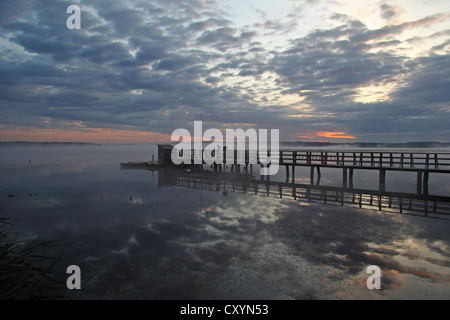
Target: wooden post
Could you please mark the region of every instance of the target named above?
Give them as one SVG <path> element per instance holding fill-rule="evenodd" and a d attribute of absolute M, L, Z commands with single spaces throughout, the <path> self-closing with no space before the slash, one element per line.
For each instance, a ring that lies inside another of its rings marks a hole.
<path fill-rule="evenodd" d="M 424 172 L 423 185 L 423 195 L 428 196 L 428 188 L 429 172 L 427 171 Z"/>
<path fill-rule="evenodd" d="M 321 176 L 321 172 L 320 167 L 317 167 L 317 171 L 318 175 L 316 184 L 319 185 L 320 185 Z"/>
<path fill-rule="evenodd" d="M 349 188 L 353 189 L 353 168 L 350 168 L 349 171 Z"/>
<path fill-rule="evenodd" d="M 314 166 L 311 166 L 310 171 L 310 184 L 313 185 L 314 185 L 314 168 L 315 170 Z"/>
<path fill-rule="evenodd" d="M 295 182 L 295 168 L 297 160 L 297 153 L 295 150 L 293 153 L 293 158 L 292 175 L 292 184 L 296 183 Z"/>
<path fill-rule="evenodd" d="M 345 168 L 343 168 L 343 188 L 347 188 L 347 169 Z"/>
<path fill-rule="evenodd" d="M 381 193 L 385 193 L 385 182 L 386 170 L 382 169 L 380 169 L 379 172 L 379 192 Z"/>
<path fill-rule="evenodd" d="M 422 195 L 422 171 L 418 171 L 417 174 L 417 189 L 416 187 L 417 193 L 418 195 Z"/>

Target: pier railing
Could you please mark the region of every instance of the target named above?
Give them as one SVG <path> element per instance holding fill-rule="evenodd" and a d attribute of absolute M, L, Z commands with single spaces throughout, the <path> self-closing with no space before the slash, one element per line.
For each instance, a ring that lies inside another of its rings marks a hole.
<path fill-rule="evenodd" d="M 385 151 L 379 150 L 375 151 L 369 150 L 321 151 L 323 150 L 280 150 L 276 152 L 267 151 L 267 154 L 257 151 L 244 150 L 240 151 L 228 152 L 225 149 L 216 151 L 221 153 L 219 159 L 221 159 L 217 165 L 228 164 L 265 164 L 268 156 L 272 162 L 276 158 L 279 165 L 294 166 L 335 167 L 371 169 L 379 169 L 409 171 L 419 171 L 426 170 L 432 172 L 445 172 L 450 173 L 450 152 Z M 205 163 L 203 150 L 188 150 L 188 152 L 180 150 L 180 155 L 189 163 L 198 163 L 199 159 L 204 159 L 199 163 Z M 260 161 L 263 156 L 265 161 Z"/>
<path fill-rule="evenodd" d="M 371 151 L 338 151 L 334 152 L 324 151 L 308 151 L 280 150 L 280 165 L 317 166 L 342 167 L 348 167 L 370 169 L 375 169 L 414 170 L 446 171 L 450 172 L 450 153 L 434 152 L 403 152 L 379 151 L 375 152 Z"/>

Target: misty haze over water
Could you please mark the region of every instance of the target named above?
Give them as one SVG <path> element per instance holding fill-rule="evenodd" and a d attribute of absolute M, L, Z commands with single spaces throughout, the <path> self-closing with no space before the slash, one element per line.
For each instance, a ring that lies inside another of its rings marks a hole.
<path fill-rule="evenodd" d="M 4 208 L 1 215 L 17 219 L 17 227 L 23 239 L 37 236 L 48 227 L 43 237 L 50 239 L 75 239 L 74 243 L 64 255 L 64 263 L 80 266 L 83 277 L 94 277 L 76 296 L 82 299 L 315 299 L 388 299 L 393 298 L 450 299 L 449 220 L 394 213 L 367 207 L 362 208 L 303 201 L 285 195 L 281 198 L 271 193 L 268 197 L 262 185 L 258 192 L 227 189 L 227 192 L 173 185 L 172 180 L 164 180 L 163 172 L 146 170 L 121 170 L 120 162 L 151 160 L 152 155 L 157 156 L 157 145 L 31 144 L 2 144 L 0 148 L 0 207 Z M 398 172 L 387 174 L 387 189 L 394 192 L 414 192 L 416 175 Z M 430 175 L 430 194 L 450 196 L 450 177 L 445 175 Z M 382 290 L 369 290 L 366 286 L 366 267 L 377 264 L 382 270 Z M 376 189 L 377 182 L 372 172 L 355 173 L 355 187 Z M 320 184 L 326 186 L 340 186 L 340 170 L 323 169 Z M 309 168 L 297 168 L 295 183 L 309 184 Z M 312 146 L 306 147 L 331 149 L 362 148 L 354 145 Z M 284 168 L 271 181 L 284 182 Z M 305 148 L 305 145 L 283 144 L 281 148 Z M 447 152 L 448 146 L 432 147 L 433 151 Z M 432 149 L 409 146 L 408 150 L 428 151 Z M 390 149 L 385 145 L 378 145 L 383 149 Z"/>

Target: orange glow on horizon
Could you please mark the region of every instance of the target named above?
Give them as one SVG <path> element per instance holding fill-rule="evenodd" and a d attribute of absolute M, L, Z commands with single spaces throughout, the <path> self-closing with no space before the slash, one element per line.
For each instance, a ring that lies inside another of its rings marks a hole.
<path fill-rule="evenodd" d="M 60 129 L 21 128 L 11 128 L 7 129 L 0 129 L 0 141 L 16 141 L 39 142 L 80 142 L 103 143 L 153 143 L 170 141 L 171 135 L 145 131 L 147 132 L 138 131 L 100 128 L 92 128 L 80 130 Z"/>
<path fill-rule="evenodd" d="M 312 139 L 321 137 L 337 139 L 356 139 L 356 137 L 349 135 L 345 132 L 341 131 L 318 131 L 316 132 L 299 135 L 296 137 L 303 138 Z"/>
<path fill-rule="evenodd" d="M 355 139 L 356 137 L 349 135 L 348 135 L 344 132 L 336 132 L 324 131 L 320 131 L 315 133 L 318 135 L 316 136 L 330 138 L 350 139 Z"/>

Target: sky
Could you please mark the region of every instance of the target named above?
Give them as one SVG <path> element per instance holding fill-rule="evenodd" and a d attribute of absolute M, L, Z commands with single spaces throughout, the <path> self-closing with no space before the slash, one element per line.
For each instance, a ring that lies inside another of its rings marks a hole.
<path fill-rule="evenodd" d="M 169 141 L 174 129 L 184 128 L 193 132 L 193 121 L 202 120 L 204 129 L 279 129 L 281 141 L 373 142 L 450 141 L 450 2 L 446 0 L 357 1 L 353 0 L 219 0 L 215 1 L 135 0 L 120 1 L 112 0 L 69 1 L 57 0 L 0 1 L 0 141 L 77 141 L 108 143 L 149 143 Z M 68 29 L 66 23 L 71 14 L 65 11 L 73 3 L 81 8 L 81 29 Z"/>

